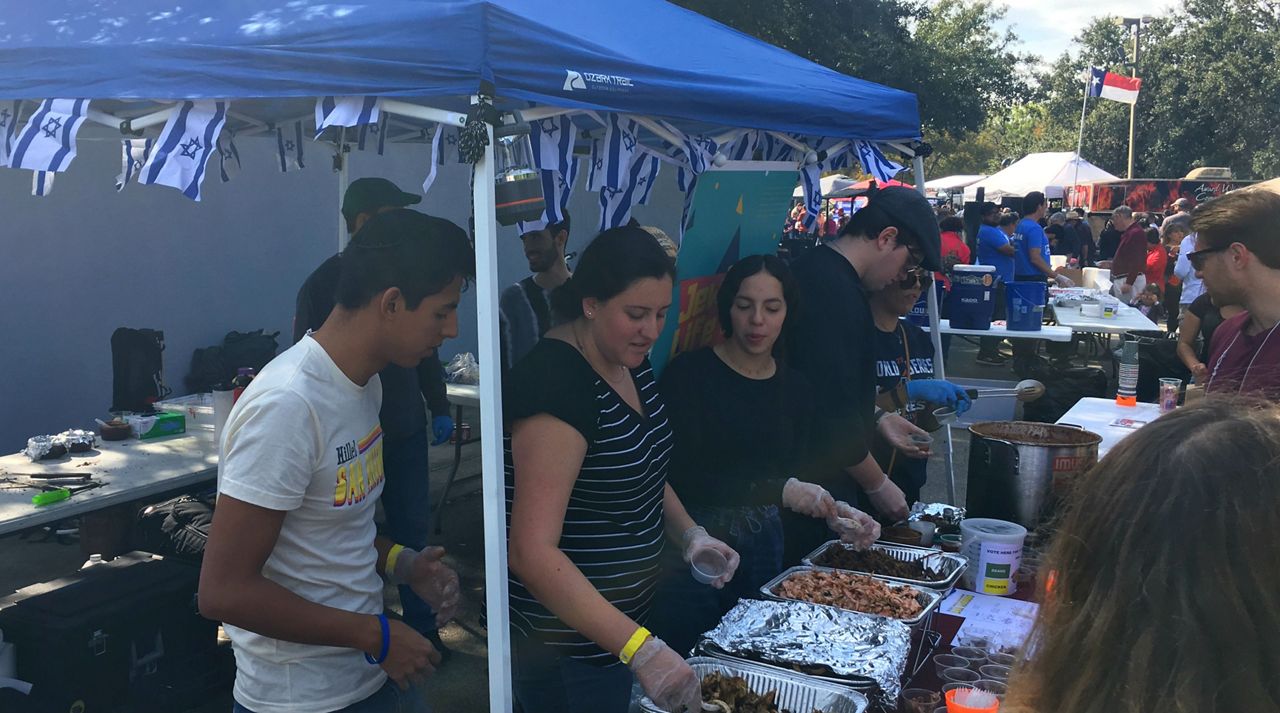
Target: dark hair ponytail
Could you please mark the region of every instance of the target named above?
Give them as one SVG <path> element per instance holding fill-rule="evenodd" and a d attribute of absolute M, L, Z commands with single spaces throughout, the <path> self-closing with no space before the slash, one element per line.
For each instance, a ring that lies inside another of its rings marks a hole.
<path fill-rule="evenodd" d="M 551 305 L 557 322 L 571 321 L 583 315 L 582 300 L 589 298 L 606 301 L 625 291 L 635 281 L 646 278 L 675 278 L 675 264 L 652 235 L 639 227 L 625 226 L 607 230 L 599 234 L 584 250 L 572 277 L 551 293 Z"/>

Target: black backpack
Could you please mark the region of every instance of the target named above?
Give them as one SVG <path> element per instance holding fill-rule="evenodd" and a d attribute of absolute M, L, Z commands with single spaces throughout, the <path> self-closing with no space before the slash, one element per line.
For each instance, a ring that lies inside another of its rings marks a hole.
<path fill-rule="evenodd" d="M 144 507 L 139 511 L 135 535 L 135 545 L 137 549 L 165 556 L 198 562 L 202 559 L 213 517 L 216 489 L 200 493 L 184 495 Z"/>
<path fill-rule="evenodd" d="M 149 329 L 134 329 L 121 327 L 114 331 L 111 338 L 113 373 L 113 391 L 111 411 L 151 412 L 155 402 L 167 397 L 173 392 L 164 385 L 162 355 L 164 348 L 164 335 L 162 331 Z"/>
<path fill-rule="evenodd" d="M 186 388 L 193 393 L 211 392 L 214 386 L 228 384 L 236 374 L 237 369 L 249 367 L 259 371 L 277 354 L 279 331 L 267 335 L 261 328 L 250 333 L 228 332 L 221 345 L 198 349 L 193 354 L 190 371 L 185 380 Z"/>

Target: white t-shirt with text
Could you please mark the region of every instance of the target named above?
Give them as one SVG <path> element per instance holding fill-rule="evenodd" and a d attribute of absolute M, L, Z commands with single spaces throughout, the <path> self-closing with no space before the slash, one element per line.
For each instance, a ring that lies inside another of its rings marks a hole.
<path fill-rule="evenodd" d="M 351 382 L 310 335 L 271 361 L 244 391 L 230 414 L 222 435 L 218 494 L 286 513 L 277 542 L 263 569 L 263 575 L 309 601 L 350 612 L 377 614 L 383 611 L 382 582 L 376 571 L 374 508 L 383 488 L 382 435 L 379 419 L 382 386 L 376 375 L 363 387 Z M 340 709 L 374 694 L 387 680 L 382 668 L 367 663 L 361 650 L 309 645 L 274 639 L 226 624 L 225 629 L 233 643 L 237 667 L 234 698 L 255 713 L 322 713 Z"/>

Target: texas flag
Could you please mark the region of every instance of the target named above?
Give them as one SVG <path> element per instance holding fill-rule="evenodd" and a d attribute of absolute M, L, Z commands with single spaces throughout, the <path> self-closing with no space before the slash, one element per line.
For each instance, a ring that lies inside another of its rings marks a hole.
<path fill-rule="evenodd" d="M 1091 67 L 1091 75 L 1089 81 L 1089 97 L 1099 97 L 1130 104 L 1136 103 L 1141 85 L 1141 79 L 1122 76 L 1096 67 Z"/>

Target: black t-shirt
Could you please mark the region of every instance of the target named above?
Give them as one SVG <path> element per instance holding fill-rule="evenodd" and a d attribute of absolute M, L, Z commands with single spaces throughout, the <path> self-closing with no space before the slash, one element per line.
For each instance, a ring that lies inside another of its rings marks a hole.
<path fill-rule="evenodd" d="M 789 304 L 787 357 L 791 366 L 806 376 L 814 390 L 817 415 L 810 459 L 812 477 L 830 487 L 847 490 L 849 479 L 841 469 L 859 464 L 868 455 L 870 439 L 874 432 L 874 411 L 876 391 L 874 356 L 870 347 L 875 329 L 860 277 L 845 257 L 830 247 L 820 247 L 808 252 L 793 264 L 792 270 L 798 285 L 799 299 L 793 310 Z"/>
<path fill-rule="evenodd" d="M 686 506 L 736 506 L 778 504 L 787 478 L 799 475 L 814 415 L 811 387 L 802 375 L 779 362 L 774 376 L 768 379 L 750 379 L 731 369 L 709 347 L 678 355 L 666 368 L 659 383 L 675 438 L 668 481 Z"/>
<path fill-rule="evenodd" d="M 511 369 L 504 399 L 504 442 L 507 516 L 509 525 L 515 483 L 510 430 L 512 423 L 537 414 L 550 414 L 581 433 L 588 447 L 568 500 L 559 547 L 609 602 L 642 625 L 647 620 L 664 545 L 663 499 L 673 438 L 662 398 L 648 360 L 631 373 L 644 413 L 636 413 L 587 363 L 574 347 L 562 341 L 544 338 Z M 511 626 L 521 634 L 542 640 L 567 656 L 601 666 L 616 664 L 617 659 L 567 625 L 536 600 L 514 574 L 509 574 Z"/>
<path fill-rule="evenodd" d="M 875 330 L 874 348 L 876 361 L 877 385 L 880 391 L 891 391 L 905 378 L 909 380 L 934 378 L 934 349 L 928 334 L 919 327 L 901 319 L 897 328 L 892 331 Z M 883 438 L 876 438 L 872 452 L 877 461 L 897 484 L 910 484 L 917 489 L 925 484 L 928 460 L 909 458 L 899 454 L 895 457 L 893 448 Z M 915 424 L 926 406 L 923 402 L 910 402 L 903 416 Z"/>
<path fill-rule="evenodd" d="M 1108 223 L 1106 227 L 1100 233 L 1098 245 L 1098 260 L 1113 260 L 1120 244 L 1122 233 L 1117 229 Z"/>
<path fill-rule="evenodd" d="M 1202 362 L 1207 363 L 1209 359 L 1210 349 L 1212 337 L 1217 328 L 1222 324 L 1224 320 L 1218 307 L 1213 304 L 1207 291 L 1195 299 L 1188 307 L 1188 311 L 1201 319 L 1200 334 L 1202 341 L 1199 357 Z"/>

